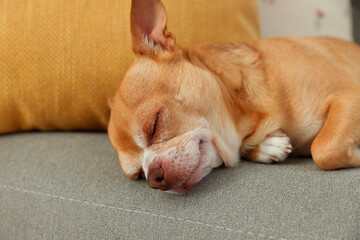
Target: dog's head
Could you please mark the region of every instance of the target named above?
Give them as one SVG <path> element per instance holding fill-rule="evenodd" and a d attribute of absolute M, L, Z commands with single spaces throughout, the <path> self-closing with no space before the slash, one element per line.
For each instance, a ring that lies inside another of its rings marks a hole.
<path fill-rule="evenodd" d="M 175 42 L 175 37 L 167 31 L 166 26 L 167 18 L 165 8 L 159 0 L 133 0 L 131 12 L 131 30 L 133 42 L 133 49 L 136 56 L 134 63 L 126 74 L 116 95 L 109 99 L 111 114 L 108 131 L 111 142 L 117 153 L 122 168 L 127 177 L 135 179 L 141 176 L 145 177 L 150 187 L 178 192 L 186 192 L 211 171 L 211 169 L 217 167 L 227 160 L 229 164 L 236 159 L 239 145 L 235 129 L 228 111 L 228 107 L 224 101 L 222 92 L 218 83 L 210 72 L 191 63 L 184 52 Z"/>

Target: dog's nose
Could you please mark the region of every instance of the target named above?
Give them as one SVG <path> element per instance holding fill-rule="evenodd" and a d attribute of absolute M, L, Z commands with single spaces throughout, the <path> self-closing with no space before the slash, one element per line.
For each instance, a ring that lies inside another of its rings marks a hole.
<path fill-rule="evenodd" d="M 161 166 L 154 168 L 150 169 L 148 176 L 147 182 L 150 187 L 162 190 L 166 190 L 170 189 L 170 184 L 167 183 L 164 178 L 164 171 Z"/>

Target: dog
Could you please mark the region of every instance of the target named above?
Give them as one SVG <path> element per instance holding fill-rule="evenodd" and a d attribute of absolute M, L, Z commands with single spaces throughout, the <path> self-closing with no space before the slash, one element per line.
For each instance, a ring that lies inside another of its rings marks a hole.
<path fill-rule="evenodd" d="M 355 44 L 340 39 L 316 37 L 303 37 L 261 40 L 243 43 L 217 43 L 183 47 L 176 44 L 175 36 L 167 31 L 167 16 L 163 3 L 158 0 L 133 0 L 131 8 L 131 30 L 135 60 L 125 76 L 115 96 L 108 100 L 111 111 L 108 129 L 109 138 L 118 155 L 120 164 L 126 176 L 132 179 L 145 177 L 149 186 L 161 190 L 182 193 L 189 190 L 215 168 L 221 165 L 234 166 L 238 164 L 241 157 L 259 163 L 271 163 L 284 161 L 290 153 L 295 156 L 311 154 L 315 163 L 320 169 L 327 170 L 356 167 L 360 166 L 360 48 Z"/>

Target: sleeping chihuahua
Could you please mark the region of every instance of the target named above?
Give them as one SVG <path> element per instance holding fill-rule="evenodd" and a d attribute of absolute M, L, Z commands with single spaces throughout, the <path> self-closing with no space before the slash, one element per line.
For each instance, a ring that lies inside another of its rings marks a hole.
<path fill-rule="evenodd" d="M 211 171 L 222 164 L 233 166 L 239 162 L 241 157 L 260 163 L 270 163 L 284 161 L 292 151 L 294 155 L 312 155 L 316 165 L 323 170 L 354 167 L 360 167 L 360 48 L 355 44 L 337 39 L 327 38 L 291 38 L 263 40 L 245 43 L 224 43 L 206 44 L 183 48 L 177 45 L 174 36 L 166 29 L 167 17 L 163 4 L 158 0 L 133 0 L 131 11 L 131 29 L 135 61 L 126 74 L 116 95 L 109 99 L 111 114 L 108 131 L 111 142 L 117 153 L 122 168 L 127 177 L 135 179 L 141 176 L 146 177 L 149 187 L 178 192 L 186 192 Z"/>

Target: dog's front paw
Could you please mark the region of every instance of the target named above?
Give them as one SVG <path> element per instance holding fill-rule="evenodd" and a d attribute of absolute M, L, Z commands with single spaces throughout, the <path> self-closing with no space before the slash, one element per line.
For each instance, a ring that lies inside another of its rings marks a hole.
<path fill-rule="evenodd" d="M 258 147 L 255 155 L 255 159 L 251 159 L 257 162 L 266 163 L 279 162 L 285 160 L 292 151 L 292 147 L 290 139 L 288 138 L 286 134 L 280 131 L 277 131 L 272 134 L 268 135 L 262 143 L 260 143 Z"/>

